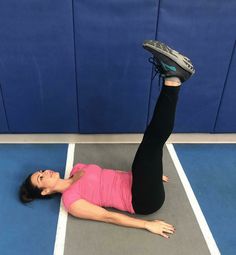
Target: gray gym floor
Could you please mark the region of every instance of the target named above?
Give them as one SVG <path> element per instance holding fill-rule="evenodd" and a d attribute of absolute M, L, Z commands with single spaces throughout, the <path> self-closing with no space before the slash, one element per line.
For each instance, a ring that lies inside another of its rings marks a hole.
<path fill-rule="evenodd" d="M 91 255 L 95 254 L 102 255 L 118 255 L 122 254 L 137 255 L 149 255 L 164 254 L 179 255 L 192 254 L 200 255 L 210 254 L 207 246 L 195 217 L 192 210 L 184 190 L 168 152 L 165 147 L 164 152 L 164 174 L 170 177 L 170 182 L 165 184 L 166 194 L 166 200 L 164 206 L 157 212 L 151 215 L 145 216 L 135 215 L 135 217 L 149 219 L 162 219 L 176 227 L 176 232 L 169 240 L 144 230 L 129 228 L 99 222 L 77 219 L 68 215 L 64 255 Z M 136 144 L 77 144 L 75 150 L 74 165 L 78 162 L 87 163 L 94 163 L 106 168 L 110 168 L 122 170 L 129 170 L 138 145 Z"/>

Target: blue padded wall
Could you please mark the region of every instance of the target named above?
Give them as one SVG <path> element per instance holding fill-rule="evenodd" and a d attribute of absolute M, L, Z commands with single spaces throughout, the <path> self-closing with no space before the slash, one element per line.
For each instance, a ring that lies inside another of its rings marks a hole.
<path fill-rule="evenodd" d="M 0 132 L 3 133 L 7 133 L 8 131 L 7 121 L 6 118 L 4 105 L 3 100 L 1 89 L 1 83 L 0 86 Z"/>
<path fill-rule="evenodd" d="M 232 28 L 236 28 L 235 19 L 235 2 L 232 0 L 224 2 L 220 0 L 213 1 L 203 0 L 196 1 L 182 0 L 176 1 L 170 0 L 160 1 L 159 21 L 158 24 L 157 39 L 161 40 L 185 54 L 191 58 L 195 66 L 196 70 L 196 75 L 182 87 L 176 117 L 175 132 L 213 132 L 214 126 L 219 105 L 230 60 L 236 33 L 232 33 Z M 152 100 L 154 102 L 157 95 L 156 89 L 153 87 Z M 150 111 L 154 108 L 152 104 Z"/>
<path fill-rule="evenodd" d="M 232 61 L 229 70 L 228 76 L 225 85 L 224 91 L 222 95 L 222 99 L 216 124 L 215 128 L 215 132 L 236 132 L 236 47 L 236 42 L 235 42 L 233 51 Z"/>
<path fill-rule="evenodd" d="M 158 5 L 158 1 L 128 0 L 96 1 L 86 1 L 74 0 L 75 35 L 78 89 L 79 114 L 80 132 L 87 133 L 142 132 L 146 126 L 150 88 L 150 74 L 151 70 L 144 51 L 141 46 L 144 39 L 155 37 Z"/>
<path fill-rule="evenodd" d="M 44 1 L 36 0 L 32 1 L 24 0 L 9 0 L 7 1 L 1 1 L 0 8 L 1 25 L 0 30 L 0 79 L 6 110 L 9 128 L 12 133 L 63 132 L 78 132 L 78 127 L 77 100 L 75 76 L 74 53 L 73 28 L 72 5 L 70 0 L 55 0 Z"/>
<path fill-rule="evenodd" d="M 234 0 L 223 1 L 219 0 L 212 1 L 204 0 L 195 1 L 183 0 L 176 1 L 170 0 L 161 1 L 157 0 L 113 0 L 109 1 L 101 0 L 88 1 L 78 0 L 19 1 L 15 0 L 0 1 L 0 83 L 1 87 L 0 104 L 0 132 L 19 133 L 128 133 L 143 132 L 151 117 L 159 90 L 157 79 L 151 82 L 152 67 L 147 61 L 150 54 L 141 48 L 143 40 L 157 38 L 189 56 L 196 67 L 196 75 L 182 87 L 176 118 L 175 132 L 236 132 L 236 125 L 231 116 L 235 113 L 235 102 L 233 97 L 235 90 L 233 82 L 235 77 L 235 55 L 232 59 L 232 51 L 235 42 L 236 12 L 236 4 Z"/>

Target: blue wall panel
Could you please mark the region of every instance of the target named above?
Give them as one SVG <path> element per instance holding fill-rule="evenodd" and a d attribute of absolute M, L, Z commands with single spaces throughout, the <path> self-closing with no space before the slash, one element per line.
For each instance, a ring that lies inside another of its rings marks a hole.
<path fill-rule="evenodd" d="M 220 107 L 218 116 L 215 129 L 215 132 L 236 132 L 236 51 L 235 47 L 236 45 L 234 45 L 234 49 L 232 59 L 231 65 L 230 65 L 228 77 L 225 86 L 224 92 L 222 96 L 222 101 Z"/>
<path fill-rule="evenodd" d="M 4 107 L 2 95 L 1 88 L 1 83 L 0 86 L 0 132 L 3 133 L 7 133 L 9 130 L 8 129 L 6 117 L 5 113 L 5 109 Z"/>
<path fill-rule="evenodd" d="M 91 1 L 71 0 L 27 1 L 8 0 L 0 2 L 0 82 L 2 90 L 0 105 L 4 102 L 5 110 L 0 109 L 0 132 L 25 133 L 75 132 L 88 133 L 116 133 L 143 132 L 151 116 L 158 93 L 157 79 L 150 85 L 151 65 L 146 61 L 150 55 L 141 48 L 143 40 L 157 38 L 189 56 L 197 69 L 195 76 L 183 86 L 177 111 L 175 132 L 235 132 L 235 123 L 229 118 L 233 113 L 235 103 L 231 97 L 235 91 L 233 85 L 235 64 L 233 60 L 225 90 L 224 87 L 236 34 L 232 28 L 236 27 L 235 13 L 236 3 L 232 0 L 225 2 L 220 0 L 210 1 L 205 0 L 193 1 L 184 0 L 176 1 L 171 0 L 159 1 L 131 0 Z M 219 107 L 219 119 L 214 130 Z M 224 95 L 221 103 L 222 92 Z M 76 88 L 76 78 L 78 83 Z"/>
<path fill-rule="evenodd" d="M 0 79 L 7 116 L 9 123 L 9 128 L 13 133 L 60 132 L 74 132 L 78 131 L 76 85 L 75 78 L 73 30 L 72 3 L 70 0 L 56 0 L 43 1 L 37 0 L 31 1 L 23 0 L 21 1 L 13 0 L 1 1 L 0 6 L 0 15 L 1 19 L 0 34 Z"/>
<path fill-rule="evenodd" d="M 156 22 L 157 18 L 158 1 L 129 0 L 95 1 L 84 1 L 74 0 L 75 35 L 78 87 L 79 103 L 80 133 L 105 133 L 128 132 L 138 132 L 143 131 L 146 126 L 147 118 L 150 84 L 150 67 L 147 61 L 147 56 L 141 46 L 143 41 L 149 38 L 151 39 L 155 37 Z"/>
<path fill-rule="evenodd" d="M 233 0 L 222 2 L 221 0 L 213 1 L 204 0 L 194 1 L 183 0 L 177 1 L 170 0 L 160 1 L 160 7 L 158 27 L 157 38 L 165 42 L 191 58 L 196 68 L 196 74 L 182 88 L 176 118 L 175 132 L 213 132 L 215 122 L 218 109 L 231 56 L 232 49 L 235 38 L 235 34 L 232 29 L 236 27 L 235 11 L 236 11 L 236 4 Z M 154 85 L 152 97 L 153 103 L 157 95 L 156 89 Z"/>

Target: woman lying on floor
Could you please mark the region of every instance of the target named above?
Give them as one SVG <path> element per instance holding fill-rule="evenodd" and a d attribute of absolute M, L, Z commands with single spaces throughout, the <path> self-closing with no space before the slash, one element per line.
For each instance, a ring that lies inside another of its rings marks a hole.
<path fill-rule="evenodd" d="M 165 199 L 165 194 L 163 182 L 163 176 L 162 157 L 164 144 L 173 130 L 178 94 L 182 83 L 186 81 L 195 72 L 191 60 L 160 42 L 151 40 L 144 42 L 143 47 L 154 55 L 150 60 L 155 66 L 156 70 L 163 78 L 163 84 L 161 92 L 156 104 L 152 119 L 145 132 L 141 143 L 137 151 L 133 162 L 131 171 L 126 172 L 109 169 L 103 169 L 96 165 L 77 164 L 72 170 L 69 179 L 61 179 L 59 173 L 51 170 L 38 171 L 28 176 L 20 189 L 20 198 L 23 203 L 30 202 L 37 198 L 48 198 L 55 193 L 61 193 L 64 206 L 69 213 L 74 216 L 80 218 L 106 222 L 133 228 L 142 228 L 167 238 L 176 231 L 174 226 L 159 220 L 149 221 L 130 217 L 120 213 L 107 211 L 104 207 L 112 207 L 122 211 L 126 211 L 132 214 L 141 214 L 145 215 L 153 213 L 162 207 Z M 164 181 L 168 181 L 168 178 L 164 176 Z"/>

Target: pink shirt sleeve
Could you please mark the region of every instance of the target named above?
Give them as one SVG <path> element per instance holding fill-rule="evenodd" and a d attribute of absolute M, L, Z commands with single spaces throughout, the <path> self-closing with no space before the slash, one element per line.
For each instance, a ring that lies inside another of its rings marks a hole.
<path fill-rule="evenodd" d="M 67 211 L 68 211 L 71 204 L 80 199 L 82 198 L 77 194 L 73 192 L 70 191 L 70 192 L 65 191 L 63 194 L 62 198 L 64 206 L 66 210 Z"/>

